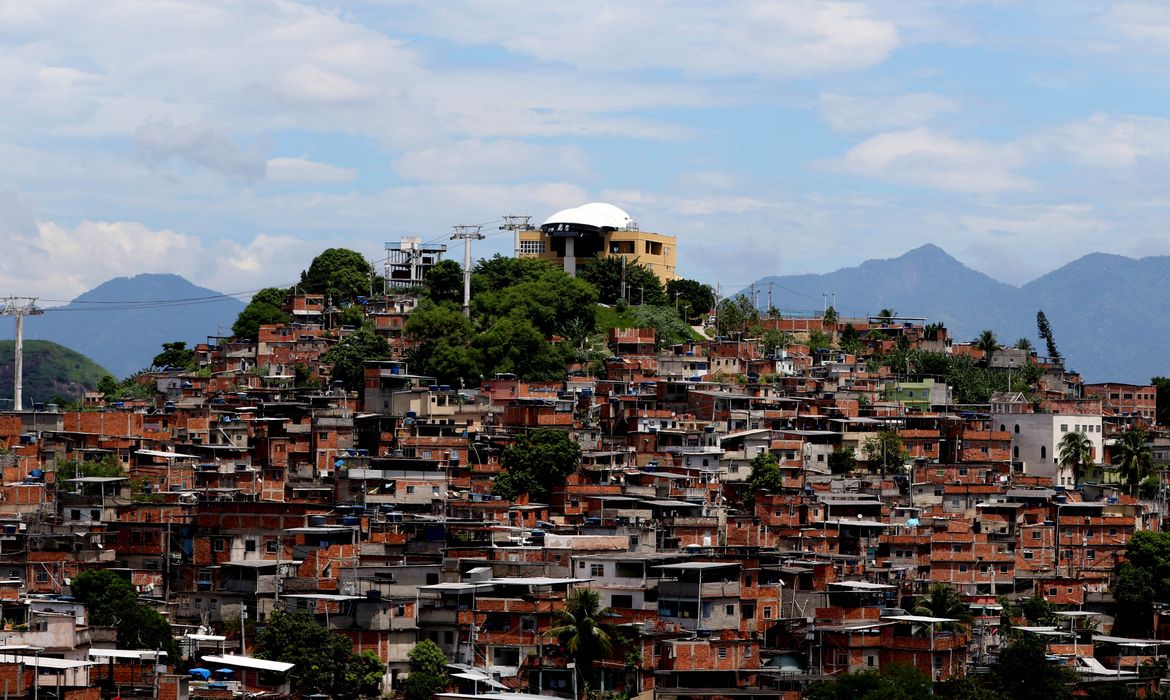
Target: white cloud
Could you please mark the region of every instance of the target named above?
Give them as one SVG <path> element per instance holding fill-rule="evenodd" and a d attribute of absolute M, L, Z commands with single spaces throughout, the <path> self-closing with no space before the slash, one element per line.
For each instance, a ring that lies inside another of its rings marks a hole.
<path fill-rule="evenodd" d="M 400 176 L 409 180 L 428 182 L 489 182 L 530 181 L 544 177 L 577 178 L 586 176 L 590 173 L 589 158 L 581 147 L 570 145 L 542 145 L 510 140 L 491 141 L 469 139 L 457 142 L 407 153 L 393 163 L 393 168 Z"/>
<path fill-rule="evenodd" d="M 968 193 L 991 193 L 1026 190 L 1034 186 L 1031 180 L 1012 171 L 1025 161 L 1020 147 L 1013 144 L 999 144 L 971 139 L 964 140 L 923 128 L 883 133 L 870 138 L 848 150 L 842 158 L 821 164 L 825 168 L 854 175 L 876 178 L 913 186 Z"/>
<path fill-rule="evenodd" d="M 341 184 L 353 181 L 358 176 L 355 170 L 297 157 L 281 157 L 269 159 L 266 164 L 266 179 L 272 182 L 283 183 L 304 183 Z"/>
<path fill-rule="evenodd" d="M 1119 115 L 1097 114 L 1084 120 L 1057 127 L 1048 132 L 1035 135 L 1030 140 L 1038 149 L 1054 152 L 1081 166 L 1110 169 L 1130 169 L 1150 158 L 1164 159 L 1170 155 L 1170 120 L 1138 115 Z"/>
<path fill-rule="evenodd" d="M 166 120 L 147 122 L 136 130 L 135 139 L 139 155 L 150 167 L 157 168 L 167 163 L 176 161 L 199 165 L 227 175 L 251 178 L 264 177 L 266 166 L 265 150 L 255 145 L 248 147 L 242 146 L 235 141 L 221 128 L 212 124 L 200 123 L 184 125 L 175 125 Z"/>
<path fill-rule="evenodd" d="M 819 107 L 827 123 L 836 131 L 847 132 L 869 131 L 874 132 L 911 128 L 928 124 L 941 114 L 957 111 L 961 103 L 957 99 L 930 92 L 885 96 L 854 95 L 832 92 L 822 92 L 819 97 Z"/>

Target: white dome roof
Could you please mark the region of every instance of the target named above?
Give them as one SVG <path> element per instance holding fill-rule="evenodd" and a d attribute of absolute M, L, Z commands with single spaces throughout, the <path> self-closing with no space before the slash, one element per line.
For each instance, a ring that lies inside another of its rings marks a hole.
<path fill-rule="evenodd" d="M 634 223 L 632 217 L 619 207 L 606 203 L 595 202 L 559 211 L 548 218 L 543 225 L 556 224 L 581 224 L 599 228 L 624 229 Z"/>

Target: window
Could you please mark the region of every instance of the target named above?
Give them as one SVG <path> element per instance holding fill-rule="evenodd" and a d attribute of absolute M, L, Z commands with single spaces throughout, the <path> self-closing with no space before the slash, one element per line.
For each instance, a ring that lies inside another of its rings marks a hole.
<path fill-rule="evenodd" d="M 1003 573 L 1007 573 L 1009 570 L 1009 566 L 1006 564 L 1001 564 L 999 568 L 1000 572 Z"/>
<path fill-rule="evenodd" d="M 590 564 L 590 576 L 595 577 L 599 577 L 604 576 L 604 564 Z"/>
<path fill-rule="evenodd" d="M 277 540 L 270 540 L 266 542 L 266 552 L 270 554 L 276 554 L 278 551 L 278 544 Z"/>
<path fill-rule="evenodd" d="M 406 493 L 408 494 L 412 494 L 415 492 L 415 488 L 413 485 L 410 485 L 406 486 Z"/>
<path fill-rule="evenodd" d="M 730 604 L 725 606 L 725 615 L 735 615 L 735 604 Z"/>
<path fill-rule="evenodd" d="M 1034 556 L 1033 553 L 1034 552 L 1026 551 L 1023 554 L 1023 558 L 1026 560 L 1032 560 Z"/>
<path fill-rule="evenodd" d="M 1046 446 L 1042 445 L 1040 447 L 1040 459 L 1046 459 L 1047 455 Z"/>
<path fill-rule="evenodd" d="M 772 619 L 772 615 L 773 609 L 771 606 L 763 606 L 762 611 L 762 615 L 763 619 L 768 620 Z"/>
<path fill-rule="evenodd" d="M 224 552 L 226 543 L 224 539 L 218 538 L 212 540 L 212 548 L 213 552 Z"/>
<path fill-rule="evenodd" d="M 1061 424 L 1060 429 L 1061 433 L 1067 433 L 1068 431 L 1068 425 L 1066 424 Z"/>
<path fill-rule="evenodd" d="M 743 657 L 746 658 L 751 658 L 753 654 L 752 647 L 749 645 L 744 648 Z"/>
<path fill-rule="evenodd" d="M 1019 424 L 1016 424 L 1014 427 L 1014 432 L 1018 434 L 1020 432 L 1020 428 Z"/>
<path fill-rule="evenodd" d="M 523 254 L 541 254 L 545 253 L 545 241 L 538 241 L 522 240 L 520 244 L 521 247 L 520 252 Z"/>
<path fill-rule="evenodd" d="M 454 641 L 453 631 L 446 631 L 442 634 L 444 634 L 444 643 L 447 645 L 452 645 Z"/>
<path fill-rule="evenodd" d="M 586 566 L 586 562 L 582 561 L 580 562 L 579 563 L 579 569 L 584 569 Z"/>
<path fill-rule="evenodd" d="M 611 597 L 611 607 L 616 608 L 633 608 L 632 595 L 626 594 L 616 594 Z"/>
<path fill-rule="evenodd" d="M 723 660 L 727 659 L 728 653 L 726 647 L 720 647 L 717 652 L 718 659 Z"/>
<path fill-rule="evenodd" d="M 1051 596 L 1056 596 L 1058 592 L 1058 589 L 1054 587 L 1048 589 L 1048 595 Z"/>
<path fill-rule="evenodd" d="M 257 548 L 257 542 L 252 539 L 246 539 L 245 542 L 245 552 L 255 552 Z"/>
<path fill-rule="evenodd" d="M 47 583 L 49 580 L 49 576 L 48 571 L 42 568 L 37 570 L 35 574 L 35 581 L 38 583 Z"/>
<path fill-rule="evenodd" d="M 968 566 L 965 564 L 960 564 L 959 567 L 959 572 L 962 573 L 966 573 L 968 570 Z"/>
<path fill-rule="evenodd" d="M 1088 550 L 1086 553 L 1086 558 L 1090 560 L 1096 559 L 1095 558 L 1095 551 L 1093 550 Z"/>
<path fill-rule="evenodd" d="M 1042 532 L 1038 530 L 1033 530 L 1031 533 L 1031 538 L 1034 540 L 1038 540 L 1042 538 Z"/>

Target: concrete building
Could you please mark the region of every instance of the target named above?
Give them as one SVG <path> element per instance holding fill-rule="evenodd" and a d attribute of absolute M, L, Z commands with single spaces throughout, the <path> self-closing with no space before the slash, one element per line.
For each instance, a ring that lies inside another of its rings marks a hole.
<path fill-rule="evenodd" d="M 603 203 L 592 203 L 554 213 L 537 229 L 519 231 L 519 255 L 561 262 L 566 273 L 575 275 L 579 264 L 601 257 L 614 256 L 646 266 L 658 276 L 663 283 L 676 278 L 676 238 L 672 235 L 641 231 L 630 215 L 614 205 Z"/>
<path fill-rule="evenodd" d="M 1010 432 L 1012 441 L 1012 462 L 1016 470 L 1026 475 L 1052 479 L 1054 484 L 1064 486 L 1073 486 L 1075 481 L 1071 473 L 1065 473 L 1059 466 L 1059 442 L 1067 433 L 1079 431 L 1083 432 L 1092 445 L 1094 461 L 1099 463 L 1103 456 L 1102 416 L 1098 415 L 1037 413 L 992 413 L 993 423 L 997 430 Z"/>
<path fill-rule="evenodd" d="M 439 262 L 446 251 L 446 245 L 430 245 L 422 243 L 420 236 L 403 237 L 397 245 L 392 242 L 386 242 L 385 279 L 387 289 L 405 289 L 422 285 L 427 272 Z"/>

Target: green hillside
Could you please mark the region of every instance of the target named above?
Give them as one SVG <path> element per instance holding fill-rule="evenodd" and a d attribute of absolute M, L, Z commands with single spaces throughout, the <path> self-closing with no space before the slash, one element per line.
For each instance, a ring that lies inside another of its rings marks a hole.
<path fill-rule="evenodd" d="M 79 399 L 85 390 L 95 388 L 102 377 L 110 373 L 84 355 L 50 341 L 32 340 L 24 342 L 24 401 L 26 406 L 33 402 L 49 402 L 59 396 L 74 400 Z M 13 390 L 14 341 L 0 341 L 0 399 L 11 399 Z"/>

